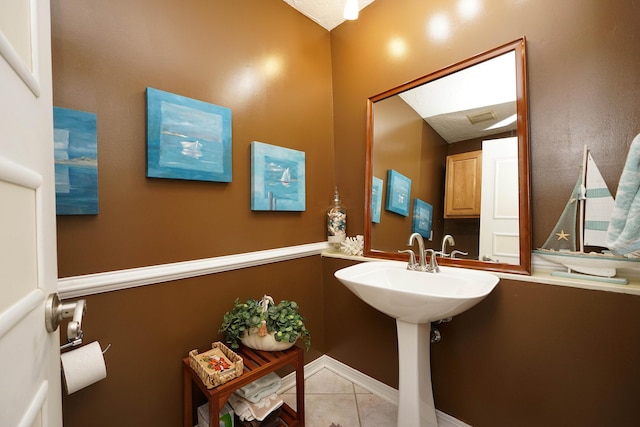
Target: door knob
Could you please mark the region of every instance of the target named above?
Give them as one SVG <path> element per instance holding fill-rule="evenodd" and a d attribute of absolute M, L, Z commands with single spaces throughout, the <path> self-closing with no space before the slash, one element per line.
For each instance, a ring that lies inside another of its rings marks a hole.
<path fill-rule="evenodd" d="M 69 323 L 67 329 L 67 338 L 70 341 L 80 338 L 81 340 L 83 333 L 81 327 L 82 317 L 86 310 L 86 300 L 82 299 L 72 302 L 62 303 L 57 293 L 52 293 L 47 298 L 45 305 L 45 324 L 48 332 L 54 332 L 58 328 L 60 321 L 64 318 L 74 317 Z"/>

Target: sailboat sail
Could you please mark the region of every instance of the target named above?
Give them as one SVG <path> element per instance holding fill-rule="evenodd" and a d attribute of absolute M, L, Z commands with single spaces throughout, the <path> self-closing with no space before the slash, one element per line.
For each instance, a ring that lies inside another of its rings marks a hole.
<path fill-rule="evenodd" d="M 607 249 L 606 238 L 609 221 L 615 206 L 615 202 L 606 184 L 591 155 L 586 148 L 580 175 L 564 210 L 555 227 L 542 247 L 534 252 L 545 259 L 563 265 L 568 268 L 568 273 L 552 272 L 552 275 L 575 277 L 573 271 L 580 273 L 580 278 L 623 284 L 628 283 L 627 279 L 615 278 L 617 268 L 640 268 L 640 259 L 631 259 L 613 254 L 607 250 L 600 252 L 585 252 L 585 246 L 597 246 Z"/>
<path fill-rule="evenodd" d="M 588 152 L 586 180 L 586 194 L 584 220 L 584 246 L 595 246 L 606 247 L 606 240 L 609 221 L 615 205 L 615 201 L 606 184 L 590 153 Z"/>
<path fill-rule="evenodd" d="M 542 247 L 543 249 L 547 249 L 559 251 L 576 251 L 576 220 L 578 209 L 578 201 L 581 196 L 582 176 L 580 176 L 575 186 L 562 214 L 559 219 L 554 229 Z"/>
<path fill-rule="evenodd" d="M 283 172 L 282 177 L 281 175 L 280 181 L 283 186 L 289 186 L 291 183 L 291 178 L 290 169 L 287 167 L 286 167 Z"/>

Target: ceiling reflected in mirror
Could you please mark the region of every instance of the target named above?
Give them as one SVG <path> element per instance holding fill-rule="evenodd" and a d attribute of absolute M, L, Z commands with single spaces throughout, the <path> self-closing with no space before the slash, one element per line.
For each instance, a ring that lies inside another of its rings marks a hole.
<path fill-rule="evenodd" d="M 400 93 L 399 96 L 448 143 L 453 143 L 503 132 L 516 130 L 516 86 L 515 53 L 510 52 L 448 76 Z"/>

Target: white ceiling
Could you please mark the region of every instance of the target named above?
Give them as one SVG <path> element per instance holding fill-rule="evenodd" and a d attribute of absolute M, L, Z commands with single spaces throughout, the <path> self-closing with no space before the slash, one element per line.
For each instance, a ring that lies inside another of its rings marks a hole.
<path fill-rule="evenodd" d="M 449 143 L 480 137 L 516 129 L 515 122 L 491 129 L 487 129 L 516 113 L 515 58 L 511 55 L 504 55 L 455 74 L 411 90 L 400 95 L 417 113 Z M 282 0 L 321 26 L 330 31 L 345 21 L 343 14 L 346 0 Z M 469 116 L 491 113 L 495 119 L 474 124 L 470 122 Z M 358 6 L 360 11 L 375 0 L 358 0 Z"/>
<path fill-rule="evenodd" d="M 346 0 L 282 0 L 329 31 L 345 21 L 343 14 Z M 375 0 L 358 0 L 359 11 L 373 2 Z"/>

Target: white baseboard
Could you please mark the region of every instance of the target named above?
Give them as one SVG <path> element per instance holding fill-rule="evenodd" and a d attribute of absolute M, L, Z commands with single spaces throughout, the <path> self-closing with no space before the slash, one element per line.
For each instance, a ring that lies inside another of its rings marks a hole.
<path fill-rule="evenodd" d="M 322 369 L 327 369 L 357 385 L 397 406 L 398 404 L 398 390 L 370 377 L 351 367 L 326 355 L 325 354 L 304 366 L 304 371 L 305 380 Z M 439 427 L 472 427 L 467 424 L 455 418 L 436 409 L 436 413 Z M 282 379 L 282 385 L 280 391 L 284 391 L 289 389 L 295 385 L 295 372 L 293 372 Z"/>

